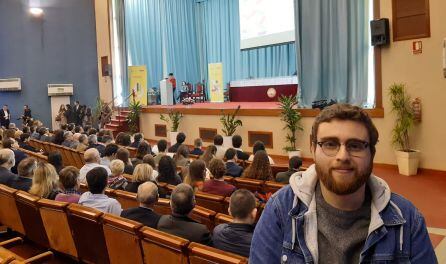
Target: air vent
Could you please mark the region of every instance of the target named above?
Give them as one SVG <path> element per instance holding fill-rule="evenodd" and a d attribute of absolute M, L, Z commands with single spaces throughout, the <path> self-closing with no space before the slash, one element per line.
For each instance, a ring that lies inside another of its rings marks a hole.
<path fill-rule="evenodd" d="M 0 79 L 0 91 L 21 91 L 21 78 L 9 78 L 7 79 Z"/>
<path fill-rule="evenodd" d="M 48 84 L 48 96 L 60 96 L 73 95 L 73 84 Z"/>

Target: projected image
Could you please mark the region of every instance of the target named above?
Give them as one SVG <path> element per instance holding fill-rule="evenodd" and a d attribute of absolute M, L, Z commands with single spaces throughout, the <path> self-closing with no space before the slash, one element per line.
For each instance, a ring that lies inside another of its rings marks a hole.
<path fill-rule="evenodd" d="M 294 41 L 294 11 L 293 0 L 239 0 L 240 20 L 240 26 L 241 48 L 249 48 L 259 46 L 271 45 L 281 43 Z"/>

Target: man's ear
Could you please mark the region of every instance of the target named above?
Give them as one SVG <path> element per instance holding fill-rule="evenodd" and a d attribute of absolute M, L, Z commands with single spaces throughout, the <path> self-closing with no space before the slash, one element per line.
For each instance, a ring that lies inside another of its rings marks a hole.
<path fill-rule="evenodd" d="M 255 220 L 257 215 L 257 208 L 254 208 L 251 213 L 251 216 L 253 220 Z"/>
<path fill-rule="evenodd" d="M 230 209 L 230 207 L 228 207 L 228 213 L 231 217 L 232 215 Z"/>

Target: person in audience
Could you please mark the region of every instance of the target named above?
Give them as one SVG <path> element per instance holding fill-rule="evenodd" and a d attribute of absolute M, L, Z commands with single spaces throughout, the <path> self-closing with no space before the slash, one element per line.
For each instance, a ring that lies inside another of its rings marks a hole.
<path fill-rule="evenodd" d="M 185 167 L 189 165 L 190 162 L 189 157 L 189 148 L 185 145 L 181 145 L 177 150 L 177 151 L 174 157 L 174 161 L 176 165 L 177 166 L 181 167 Z"/>
<path fill-rule="evenodd" d="M 74 133 L 79 133 L 80 134 L 84 133 L 83 127 L 81 126 L 75 126 L 74 131 Z"/>
<path fill-rule="evenodd" d="M 194 192 L 202 190 L 206 176 L 206 168 L 205 163 L 201 160 L 195 160 L 190 164 L 188 172 L 185 178 L 184 179 L 184 183 L 188 184 L 193 188 Z"/>
<path fill-rule="evenodd" d="M 15 158 L 14 153 L 11 149 L 7 148 L 2 148 L 4 149 L 0 149 L 0 184 L 4 184 L 8 186 L 10 186 L 13 181 L 17 178 L 17 175 L 11 172 L 11 168 L 14 167 L 15 163 Z"/>
<path fill-rule="evenodd" d="M 179 132 L 176 137 L 176 143 L 169 148 L 168 151 L 168 152 L 172 153 L 176 153 L 178 149 L 184 142 L 186 138 L 186 136 L 183 132 Z"/>
<path fill-rule="evenodd" d="M 82 119 L 82 124 L 83 126 L 90 125 L 91 127 L 93 119 L 92 112 L 91 108 L 90 107 L 86 107 L 85 112 L 85 114 L 83 118 Z"/>
<path fill-rule="evenodd" d="M 54 142 L 54 139 L 55 135 L 53 136 L 51 136 L 48 129 L 44 127 L 43 127 L 41 132 L 41 136 L 39 140 L 41 141 L 48 142 Z"/>
<path fill-rule="evenodd" d="M 159 162 L 162 157 L 166 155 L 167 143 L 167 141 L 163 139 L 162 139 L 157 142 L 157 146 L 158 152 L 154 159 L 155 159 L 155 163 L 158 167 Z"/>
<path fill-rule="evenodd" d="M 138 164 L 135 168 L 135 169 L 132 175 L 132 181 L 128 183 L 126 187 L 125 186 L 125 190 L 131 192 L 136 193 L 138 189 L 138 186 L 147 181 L 155 182 L 155 178 L 152 177 L 153 169 L 150 165 L 146 164 Z"/>
<path fill-rule="evenodd" d="M 158 189 L 157 185 L 151 182 L 146 182 L 138 186 L 137 195 L 137 201 L 139 202 L 139 206 L 135 208 L 130 208 L 122 211 L 121 216 L 122 217 L 136 221 L 141 223 L 149 227 L 156 229 L 161 216 L 154 212 L 152 208 L 154 204 L 158 201 Z"/>
<path fill-rule="evenodd" d="M 266 153 L 266 150 L 263 142 L 259 141 L 256 141 L 253 146 L 253 154 L 251 154 L 248 160 L 249 161 L 253 161 L 254 159 L 254 157 L 257 151 L 265 151 Z M 273 165 L 275 164 L 273 160 L 270 156 L 268 156 L 269 162 L 272 166 Z"/>
<path fill-rule="evenodd" d="M 237 158 L 241 160 L 248 160 L 249 158 L 249 154 L 245 152 L 241 149 L 242 143 L 242 137 L 239 135 L 234 135 L 232 138 L 232 143 L 233 147 L 237 152 Z"/>
<path fill-rule="evenodd" d="M 245 257 L 249 257 L 251 243 L 254 230 L 254 223 L 257 215 L 256 200 L 254 195 L 249 191 L 245 189 L 241 189 L 236 191 L 231 195 L 228 212 L 233 218 L 232 222 L 230 223 L 221 224 L 215 227 L 213 231 L 213 245 L 214 247 L 225 251 L 234 253 Z"/>
<path fill-rule="evenodd" d="M 176 168 L 175 164 L 173 160 L 170 156 L 166 155 L 164 155 L 160 160 L 158 166 L 158 170 L 159 174 L 157 178 L 156 179 L 157 182 L 162 182 L 167 183 L 173 185 L 177 185 L 181 183 L 182 183 L 182 179 L 180 177 L 176 172 Z"/>
<path fill-rule="evenodd" d="M 129 134 L 122 132 L 120 132 L 117 136 L 115 141 L 116 143 L 117 144 L 121 146 L 130 146 L 131 142 L 131 138 Z"/>
<path fill-rule="evenodd" d="M 203 144 L 203 143 L 201 138 L 198 138 L 194 140 L 194 148 L 191 152 L 190 154 L 199 156 L 203 154 L 203 150 L 201 149 Z"/>
<path fill-rule="evenodd" d="M 77 151 L 85 151 L 88 147 L 88 137 L 84 134 L 83 134 L 79 136 L 79 143 L 76 148 Z"/>
<path fill-rule="evenodd" d="M 88 136 L 93 135 L 97 135 L 98 132 L 97 131 L 95 128 L 90 127 L 90 128 L 86 130 L 87 132 L 87 134 Z"/>
<path fill-rule="evenodd" d="M 60 129 L 59 129 L 55 131 L 54 132 L 54 136 L 52 142 L 53 143 L 58 145 L 62 145 L 62 144 L 64 141 L 64 135 L 65 131 Z"/>
<path fill-rule="evenodd" d="M 217 148 L 213 145 L 209 145 L 204 152 L 200 157 L 199 159 L 204 161 L 207 168 L 209 167 L 209 163 L 212 159 L 216 157 L 215 155 L 217 150 Z"/>
<path fill-rule="evenodd" d="M 88 148 L 86 149 L 95 148 L 99 151 L 99 152 L 102 157 L 104 155 L 105 147 L 104 145 L 98 143 L 97 138 L 98 137 L 94 134 L 92 134 L 88 136 Z"/>
<path fill-rule="evenodd" d="M 64 140 L 61 145 L 65 146 L 66 147 L 75 149 L 77 147 L 78 143 L 78 142 L 75 141 L 73 137 L 73 133 L 71 131 L 67 131 L 63 133 L 64 139 Z"/>
<path fill-rule="evenodd" d="M 110 164 L 111 174 L 108 179 L 108 187 L 112 189 L 117 189 L 124 190 L 127 185 L 128 184 L 126 179 L 123 175 L 125 165 L 124 164 L 121 160 L 117 159 L 116 159 L 110 162 Z"/>
<path fill-rule="evenodd" d="M 60 191 L 58 187 L 58 175 L 53 165 L 46 163 L 42 162 L 38 162 L 35 169 L 32 181 L 32 186 L 28 192 L 39 197 L 54 200 L 57 195 Z"/>
<path fill-rule="evenodd" d="M 215 154 L 215 157 L 219 159 L 223 159 L 224 157 L 225 151 L 226 153 L 226 148 L 222 146 L 223 144 L 223 137 L 221 135 L 217 134 L 214 138 L 214 144 L 217 150 Z"/>
<path fill-rule="evenodd" d="M 38 152 L 38 150 L 37 150 L 33 147 L 28 144 L 30 136 L 30 134 L 28 133 L 24 133 L 20 135 L 20 140 L 18 142 L 20 148 L 34 152 Z"/>
<path fill-rule="evenodd" d="M 63 162 L 62 155 L 59 151 L 53 151 L 48 154 L 48 163 L 52 164 L 56 170 L 57 173 L 59 173 L 62 169 L 64 166 Z"/>
<path fill-rule="evenodd" d="M 30 134 L 30 127 L 28 126 L 23 126 L 21 131 L 24 133 L 26 133 Z"/>
<path fill-rule="evenodd" d="M 172 213 L 171 215 L 167 215 L 161 216 L 157 226 L 158 230 L 172 234 L 186 239 L 190 241 L 207 245 L 212 245 L 212 240 L 210 232 L 206 226 L 195 221 L 189 217 L 189 215 L 195 206 L 196 203 L 193 189 L 187 184 L 182 183 L 176 186 L 171 195 L 170 202 Z"/>
<path fill-rule="evenodd" d="M 278 182 L 282 183 L 289 184 L 289 178 L 290 178 L 292 174 L 296 173 L 302 165 L 302 161 L 300 157 L 295 156 L 290 159 L 289 160 L 289 166 L 288 171 L 282 172 L 278 172 L 276 175 L 275 180 Z"/>
<path fill-rule="evenodd" d="M 59 109 L 58 114 L 57 114 L 55 119 L 56 123 L 59 123 L 59 126 L 66 125 L 67 123 L 67 118 L 65 114 L 66 110 L 65 105 L 63 104 L 61 104 Z"/>
<path fill-rule="evenodd" d="M 81 183 L 85 183 L 86 181 L 86 176 L 88 172 L 94 168 L 99 167 L 101 167 L 105 169 L 108 175 L 112 174 L 108 166 L 101 165 L 100 162 L 100 155 L 97 149 L 96 148 L 92 148 L 87 150 L 84 153 L 84 159 L 86 163 L 80 170 L 79 177 L 79 179 Z"/>
<path fill-rule="evenodd" d="M 38 130 L 36 126 L 31 126 L 30 129 L 30 133 L 31 133 L 30 137 L 33 139 L 38 139 L 40 138 L 40 134 L 36 131 Z"/>
<path fill-rule="evenodd" d="M 97 138 L 99 143 L 103 143 L 102 139 L 103 139 L 105 129 L 104 131 L 104 129 L 100 129 L 98 133 L 97 134 Z"/>
<path fill-rule="evenodd" d="M 225 163 L 226 171 L 226 175 L 228 175 L 234 177 L 239 177 L 242 175 L 243 171 L 243 167 L 239 166 L 237 163 L 237 150 L 233 149 L 235 148 L 230 148 L 225 152 L 225 156 L 226 164 Z"/>
<path fill-rule="evenodd" d="M 112 137 L 108 135 L 104 135 L 102 138 L 102 140 L 100 142 L 106 146 L 107 145 L 111 143 L 113 143 L 113 139 Z"/>
<path fill-rule="evenodd" d="M 6 148 L 12 150 L 14 154 L 15 159 L 15 163 L 11 169 L 11 172 L 15 174 L 17 174 L 17 167 L 21 160 L 22 160 L 28 157 L 27 154 L 22 151 L 18 149 L 18 144 L 14 141 L 16 140 L 9 138 L 7 138 L 2 141 L 3 148 Z"/>
<path fill-rule="evenodd" d="M 115 199 L 111 198 L 104 194 L 107 184 L 108 172 L 102 167 L 97 167 L 92 169 L 88 172 L 86 176 L 88 188 L 89 191 L 82 194 L 80 198 L 78 203 L 84 206 L 91 207 L 103 212 L 112 214 L 120 216 L 122 209 L 121 204 Z"/>
<path fill-rule="evenodd" d="M 116 158 L 116 154 L 119 148 L 119 147 L 117 144 L 111 143 L 107 145 L 106 145 L 104 150 L 104 154 L 102 158 L 101 159 L 100 164 L 105 166 L 109 166 L 112 160 L 113 160 Z"/>
<path fill-rule="evenodd" d="M 12 181 L 10 186 L 18 190 L 22 190 L 28 192 L 31 187 L 32 183 L 32 179 L 37 163 L 35 159 L 33 158 L 25 158 L 19 163 L 18 168 L 18 177 L 14 180 Z"/>
<path fill-rule="evenodd" d="M 243 178 L 258 179 L 256 180 L 270 181 L 274 180 L 274 179 L 269 161 L 268 156 L 266 152 L 262 150 L 260 150 L 256 152 L 253 162 L 250 165 L 244 172 L 242 176 Z"/>
<path fill-rule="evenodd" d="M 76 127 L 76 124 L 72 123 L 68 123 L 70 124 L 67 124 L 67 128 L 66 131 L 74 132 L 74 128 Z"/>
<path fill-rule="evenodd" d="M 230 196 L 234 192 L 236 188 L 232 185 L 225 182 L 223 176 L 225 175 L 226 169 L 225 165 L 223 161 L 215 158 L 216 159 L 211 160 L 209 168 L 211 174 L 212 174 L 213 178 L 204 182 L 202 191 L 208 193 L 224 196 Z"/>
<path fill-rule="evenodd" d="M 0 109 L 0 126 L 2 126 L 7 129 L 9 126 L 11 118 L 10 110 L 8 109 L 8 105 L 3 105 L 2 109 Z"/>
<path fill-rule="evenodd" d="M 68 166 L 64 168 L 59 172 L 59 183 L 62 188 L 62 192 L 58 194 L 55 198 L 56 201 L 61 201 L 71 203 L 78 203 L 81 195 L 82 194 L 78 191 L 79 187 L 79 169 L 73 166 Z"/>
<path fill-rule="evenodd" d="M 140 143 L 144 141 L 144 137 L 142 133 L 138 133 L 134 134 L 134 139 L 133 143 L 130 144 L 130 147 L 137 148 L 138 148 Z"/>
<path fill-rule="evenodd" d="M 135 166 L 138 164 L 144 163 L 143 162 L 144 155 L 151 154 L 151 148 L 149 144 L 145 141 L 143 141 L 139 143 L 138 146 L 135 158 L 134 157 L 131 161 L 133 166 Z"/>
<path fill-rule="evenodd" d="M 124 147 L 120 147 L 117 152 L 116 155 L 116 159 L 119 159 L 123 161 L 125 165 L 124 173 L 129 174 L 133 174 L 134 168 L 130 160 L 130 155 L 129 151 L 125 148 Z"/>
<path fill-rule="evenodd" d="M 146 154 L 143 158 L 142 163 L 147 164 L 149 164 L 153 169 L 152 177 L 156 180 L 159 174 L 157 170 L 156 163 L 155 165 L 154 157 L 150 154 Z"/>
<path fill-rule="evenodd" d="M 346 104 L 334 104 L 323 109 L 315 119 L 310 133 L 310 148 L 315 164 L 310 166 L 306 171 L 293 174 L 290 179 L 290 184 L 274 195 L 265 208 L 254 232 L 249 259 L 253 263 L 275 263 L 283 261 L 285 255 L 294 262 L 308 262 L 315 261 L 312 257 L 316 254 L 319 263 L 351 263 L 380 262 L 380 258 L 385 258 L 388 262 L 429 263 L 438 263 L 429 237 L 424 218 L 411 202 L 399 195 L 392 193 L 387 183 L 373 174 L 373 162 L 379 135 L 373 121 L 362 108 Z M 288 245 L 290 249 L 285 249 L 284 245 Z"/>

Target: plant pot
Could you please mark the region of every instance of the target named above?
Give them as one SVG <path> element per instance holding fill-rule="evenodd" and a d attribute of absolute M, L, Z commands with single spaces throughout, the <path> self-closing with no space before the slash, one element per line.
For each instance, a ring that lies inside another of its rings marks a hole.
<path fill-rule="evenodd" d="M 171 145 L 174 145 L 176 142 L 176 138 L 179 132 L 169 132 L 169 140 L 171 141 L 169 141 Z"/>
<path fill-rule="evenodd" d="M 401 151 L 397 150 L 399 151 L 395 151 L 399 172 L 400 174 L 408 176 L 417 174 L 417 172 L 419 161 L 420 151 L 418 150 L 411 150 L 411 152 L 407 152 Z"/>
<path fill-rule="evenodd" d="M 233 147 L 232 144 L 232 136 L 223 136 L 223 147 L 227 148 L 231 148 Z"/>
<path fill-rule="evenodd" d="M 292 151 L 287 151 L 288 155 L 288 156 L 290 159 L 295 156 L 301 157 L 301 150 L 296 150 Z"/>

